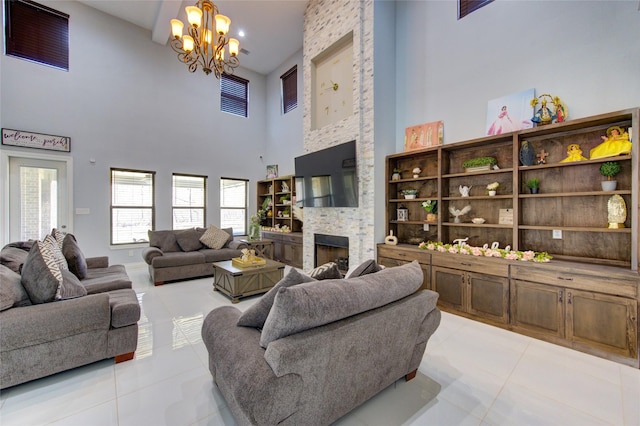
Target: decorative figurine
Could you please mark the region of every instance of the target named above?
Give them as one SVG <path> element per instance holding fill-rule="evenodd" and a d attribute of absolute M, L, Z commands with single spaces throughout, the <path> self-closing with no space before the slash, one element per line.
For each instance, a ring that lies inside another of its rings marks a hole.
<path fill-rule="evenodd" d="M 469 197 L 470 192 L 470 188 L 471 190 L 472 186 L 464 186 L 460 185 L 459 187 L 459 191 L 462 197 Z"/>
<path fill-rule="evenodd" d="M 520 161 L 523 166 L 529 166 L 533 165 L 536 158 L 535 148 L 526 140 L 522 142 L 520 151 L 519 156 Z"/>
<path fill-rule="evenodd" d="M 282 181 L 282 192 L 285 193 L 289 193 L 290 191 L 290 189 L 288 185 L 285 181 Z"/>
<path fill-rule="evenodd" d="M 624 223 L 627 217 L 626 206 L 624 198 L 617 194 L 610 197 L 608 201 L 608 228 L 614 229 L 623 228 L 625 227 Z"/>
<path fill-rule="evenodd" d="M 466 206 L 460 210 L 456 209 L 453 205 L 449 207 L 449 213 L 450 211 L 451 215 L 455 217 L 454 222 L 455 223 L 460 223 L 461 221 L 460 216 L 467 214 L 471 209 L 471 205 Z"/>
<path fill-rule="evenodd" d="M 390 230 L 390 235 L 386 236 L 384 242 L 387 245 L 397 245 L 398 243 L 398 239 L 393 234 L 393 230 Z"/>
<path fill-rule="evenodd" d="M 567 107 L 557 96 L 553 97 L 549 94 L 543 94 L 538 97 L 531 100 L 530 104 L 534 109 L 539 101 L 542 105 L 535 113 L 531 120 L 539 125 L 543 125 L 550 124 L 555 122 L 559 123 L 565 121 L 567 117 Z M 553 105 L 553 110 L 547 106 L 549 102 Z"/>
<path fill-rule="evenodd" d="M 583 161 L 588 159 L 583 156 L 582 155 L 582 151 L 579 145 L 577 144 L 570 144 L 567 149 L 567 157 L 559 162 L 563 163 L 568 162 Z"/>
<path fill-rule="evenodd" d="M 620 126 L 612 126 L 607 129 L 606 136 L 601 137 L 603 141 L 602 143 L 590 150 L 590 159 L 596 159 L 616 156 L 621 155 L 627 155 L 631 153 L 632 145 L 629 138 L 629 134 L 623 130 Z"/>
<path fill-rule="evenodd" d="M 546 164 L 546 158 L 549 154 L 543 148 L 539 154 L 537 154 L 537 164 L 539 165 Z"/>

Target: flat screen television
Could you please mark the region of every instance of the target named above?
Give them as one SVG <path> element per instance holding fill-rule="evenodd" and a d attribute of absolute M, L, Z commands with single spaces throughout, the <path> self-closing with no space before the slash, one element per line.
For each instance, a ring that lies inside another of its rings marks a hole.
<path fill-rule="evenodd" d="M 356 145 L 354 140 L 301 156 L 295 158 L 296 203 L 303 207 L 358 207 L 358 192 L 356 158 Z"/>

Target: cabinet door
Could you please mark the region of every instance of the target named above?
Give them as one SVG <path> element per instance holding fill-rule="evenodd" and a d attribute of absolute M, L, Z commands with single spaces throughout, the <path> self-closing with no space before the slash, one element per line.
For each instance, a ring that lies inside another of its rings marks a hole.
<path fill-rule="evenodd" d="M 284 263 L 288 264 L 295 267 L 302 268 L 303 258 L 302 254 L 303 248 L 302 250 L 302 245 L 298 244 L 287 243 L 283 245 L 284 259 Z"/>
<path fill-rule="evenodd" d="M 511 324 L 516 327 L 548 335 L 553 335 L 559 337 L 564 337 L 565 333 L 563 308 L 564 288 L 557 287 L 517 280 L 512 280 L 511 295 Z"/>
<path fill-rule="evenodd" d="M 286 257 L 284 248 L 285 246 L 281 240 L 274 240 L 274 260 L 278 261 L 279 262 L 286 263 L 285 261 Z"/>
<path fill-rule="evenodd" d="M 637 359 L 638 354 L 637 327 L 637 300 L 621 297 L 568 289 L 566 296 L 567 330 L 567 339 L 577 344 L 583 344 L 598 349 Z"/>
<path fill-rule="evenodd" d="M 433 290 L 439 293 L 439 298 L 438 303 L 445 307 L 449 307 L 461 311 L 465 311 L 466 302 L 465 289 L 465 272 L 463 271 L 436 266 L 432 266 L 432 280 Z"/>
<path fill-rule="evenodd" d="M 507 278 L 484 274 L 472 273 L 467 273 L 468 305 L 468 312 L 474 315 L 507 324 L 509 320 L 509 282 Z"/>

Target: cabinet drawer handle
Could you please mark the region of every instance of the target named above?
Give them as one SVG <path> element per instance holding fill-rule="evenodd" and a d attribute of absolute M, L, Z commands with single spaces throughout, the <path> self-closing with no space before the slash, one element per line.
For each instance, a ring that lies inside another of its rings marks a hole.
<path fill-rule="evenodd" d="M 561 291 L 563 290 L 559 291 L 559 303 L 562 303 L 563 301 L 563 291 Z"/>
<path fill-rule="evenodd" d="M 572 297 L 571 292 L 568 292 L 567 295 L 567 302 L 568 304 L 572 304 Z"/>
<path fill-rule="evenodd" d="M 556 278 L 560 279 L 558 280 L 573 281 L 573 277 L 562 277 L 560 276 Z"/>
<path fill-rule="evenodd" d="M 463 266 L 472 266 L 470 265 L 472 264 L 468 263 L 461 262 L 460 264 Z"/>

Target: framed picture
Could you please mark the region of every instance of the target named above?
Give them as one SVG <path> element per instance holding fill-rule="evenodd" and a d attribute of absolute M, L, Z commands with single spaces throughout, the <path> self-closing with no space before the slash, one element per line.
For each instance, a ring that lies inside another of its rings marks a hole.
<path fill-rule="evenodd" d="M 71 138 L 62 136 L 50 135 L 24 131 L 2 128 L 2 145 L 41 149 L 57 151 L 70 152 Z"/>
<path fill-rule="evenodd" d="M 266 177 L 269 178 L 269 179 L 278 177 L 278 165 L 268 165 L 266 169 Z"/>
<path fill-rule="evenodd" d="M 404 147 L 405 152 L 439 145 L 443 143 L 443 121 L 436 121 L 434 122 L 427 123 L 406 128 L 405 132 Z"/>
<path fill-rule="evenodd" d="M 533 127 L 532 119 L 533 115 L 533 109 L 530 103 L 534 96 L 535 91 L 533 88 L 492 100 L 488 102 L 486 124 L 486 135 L 495 135 L 507 133 Z"/>

